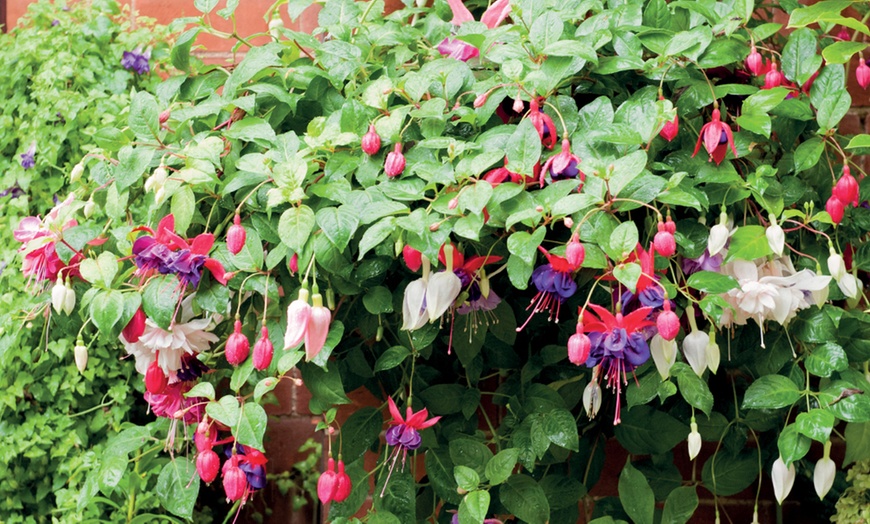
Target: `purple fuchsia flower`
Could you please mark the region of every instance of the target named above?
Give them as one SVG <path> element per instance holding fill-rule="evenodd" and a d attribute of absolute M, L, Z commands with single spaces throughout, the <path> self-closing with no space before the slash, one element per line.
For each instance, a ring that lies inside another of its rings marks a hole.
<path fill-rule="evenodd" d="M 533 298 L 526 310 L 532 309 L 532 313 L 523 325 L 516 329 L 520 332 L 535 314 L 542 311 L 549 310 L 549 319 L 557 322 L 561 305 L 576 292 L 577 286 L 573 274 L 581 266 L 572 264 L 569 260 L 563 257 L 551 254 L 539 245 L 539 249 L 546 257 L 549 262 L 536 268 L 533 272 L 531 278 L 538 292 Z"/>
<path fill-rule="evenodd" d="M 582 187 L 582 183 L 585 182 L 585 174 L 578 168 L 581 159 L 571 153 L 570 142 L 568 139 L 563 139 L 561 145 L 562 151 L 548 159 L 545 163 L 539 178 L 539 182 L 541 187 L 545 184 L 545 176 L 549 175 L 551 183 L 561 180 L 580 178 L 581 183 L 578 187 L 578 192 Z"/>
<path fill-rule="evenodd" d="M 257 450 L 251 447 L 243 445 L 237 445 L 236 448 L 237 465 L 245 474 L 249 490 L 258 490 L 264 488 L 266 484 L 266 472 L 265 465 L 268 461 L 264 454 Z"/>
<path fill-rule="evenodd" d="M 497 307 L 501 300 L 489 287 L 489 280 L 483 270 L 483 266 L 501 261 L 503 257 L 490 255 L 484 256 L 475 256 L 465 259 L 464 255 L 451 245 L 453 274 L 458 277 L 462 291 L 460 305 L 455 311 L 462 315 L 470 315 L 468 319 L 471 328 L 468 333 L 475 333 L 480 322 L 480 316 L 484 316 L 484 321 L 488 323 L 490 319 L 485 316 L 487 312 L 491 311 Z M 439 255 L 440 262 L 446 266 L 446 249 L 443 245 Z"/>
<path fill-rule="evenodd" d="M 31 143 L 28 149 L 25 153 L 20 154 L 20 164 L 25 170 L 33 168 L 35 165 L 36 143 L 35 141 Z"/>
<path fill-rule="evenodd" d="M 709 252 L 706 248 L 699 257 L 692 259 L 687 258 L 683 259 L 682 264 L 683 271 L 687 276 L 700 271 L 704 271 L 721 272 L 721 267 L 723 259 L 723 253 L 721 252 L 714 256 L 710 256 Z"/>
<path fill-rule="evenodd" d="M 132 70 L 141 75 L 147 74 L 150 70 L 149 60 L 150 58 L 150 51 L 146 51 L 143 53 L 141 47 L 137 47 L 134 51 L 124 51 L 121 63 L 122 67 L 128 70 Z"/>
<path fill-rule="evenodd" d="M 402 455 L 402 467 L 404 467 L 405 460 L 408 452 L 418 449 L 422 441 L 419 431 L 433 426 L 440 420 L 440 416 L 428 418 L 428 410 L 425 408 L 415 413 L 409 405 L 406 409 L 406 414 L 404 419 L 392 398 L 388 396 L 388 406 L 392 419 L 389 423 L 393 426 L 386 431 L 385 438 L 387 445 L 394 448 L 386 460 L 391 461 L 387 478 L 380 496 L 383 496 L 390 477 L 393 471 L 399 456 Z"/>
<path fill-rule="evenodd" d="M 614 315 L 604 308 L 595 304 L 589 304 L 589 308 L 596 312 L 597 316 L 588 310 L 583 311 L 583 324 L 591 343 L 591 351 L 586 363 L 587 367 L 601 366 L 607 380 L 607 386 L 615 392 L 617 397 L 614 425 L 620 424 L 620 397 L 623 384 L 627 384 L 627 376 L 650 358 L 650 350 L 643 331 L 647 326 L 656 325 L 648 317 L 653 308 L 642 307 L 625 316 L 620 313 Z"/>

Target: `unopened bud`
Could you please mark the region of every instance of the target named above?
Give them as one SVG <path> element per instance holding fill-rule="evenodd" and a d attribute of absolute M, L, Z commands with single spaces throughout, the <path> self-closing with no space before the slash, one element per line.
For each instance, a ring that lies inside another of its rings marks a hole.
<path fill-rule="evenodd" d="M 485 92 L 485 93 L 478 95 L 475 99 L 473 103 L 473 107 L 475 108 L 479 108 L 483 106 L 486 102 L 488 98 L 489 92 Z"/>
<path fill-rule="evenodd" d="M 74 183 L 79 181 L 84 171 L 84 167 L 81 163 L 77 163 L 73 168 L 70 174 L 70 183 Z"/>
<path fill-rule="evenodd" d="M 92 198 L 86 202 L 83 211 L 86 218 L 90 218 L 93 214 L 96 206 Z"/>
<path fill-rule="evenodd" d="M 76 344 L 74 348 L 74 358 L 76 366 L 79 372 L 82 373 L 85 371 L 87 365 L 88 359 L 88 350 L 81 339 L 79 339 Z"/>
<path fill-rule="evenodd" d="M 448 205 L 448 209 L 453 210 L 457 208 L 458 206 L 458 197 L 454 197 L 449 201 Z"/>
<path fill-rule="evenodd" d="M 168 108 L 160 113 L 158 118 L 159 122 L 159 123 L 162 127 L 169 119 L 171 115 L 171 112 Z"/>

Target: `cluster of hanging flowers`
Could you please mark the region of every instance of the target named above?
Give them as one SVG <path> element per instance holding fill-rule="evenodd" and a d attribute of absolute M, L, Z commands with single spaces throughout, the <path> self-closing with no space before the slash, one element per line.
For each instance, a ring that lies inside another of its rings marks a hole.
<path fill-rule="evenodd" d="M 76 208 L 74 195 L 70 196 L 60 202 L 43 218 L 32 216 L 23 218 L 13 233 L 14 239 L 23 244 L 18 251 L 23 255 L 22 274 L 28 278 L 28 286 L 36 286 L 41 290 L 44 282 L 56 280 L 60 277 L 70 278 L 78 275 L 77 265 L 83 258 L 81 254 L 76 252 L 67 264 L 58 255 L 56 247 L 58 243 L 63 242 L 63 232 L 77 225 L 77 221 L 71 217 Z M 62 309 L 67 310 L 65 295 L 60 302 Z"/>
<path fill-rule="evenodd" d="M 266 465 L 268 460 L 262 452 L 254 448 L 237 443 L 231 434 L 219 439 L 221 431 L 228 433 L 229 429 L 205 416 L 199 423 L 194 434 L 194 441 L 197 449 L 196 468 L 199 477 L 208 484 L 214 481 L 221 471 L 222 485 L 228 502 L 240 501 L 239 508 L 243 506 L 252 493 L 266 486 Z M 217 446 L 223 446 L 224 463 L 220 466 L 221 456 L 213 449 Z"/>

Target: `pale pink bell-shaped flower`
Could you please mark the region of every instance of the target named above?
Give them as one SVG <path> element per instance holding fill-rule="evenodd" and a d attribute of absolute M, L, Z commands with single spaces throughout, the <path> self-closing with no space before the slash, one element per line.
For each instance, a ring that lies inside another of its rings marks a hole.
<path fill-rule="evenodd" d="M 686 358 L 693 370 L 698 376 L 702 376 L 707 366 L 707 347 L 709 340 L 708 334 L 695 328 L 692 332 L 687 335 L 683 341 L 683 352 Z"/>
<path fill-rule="evenodd" d="M 676 361 L 677 346 L 675 340 L 666 340 L 659 334 L 655 334 L 650 342 L 650 352 L 657 370 L 662 378 L 662 380 L 667 380 L 670 375 L 670 370 Z"/>
<path fill-rule="evenodd" d="M 311 307 L 309 303 L 309 292 L 307 288 L 303 286 L 299 291 L 298 298 L 289 305 L 287 311 L 287 326 L 284 339 L 284 349 L 287 350 L 296 347 L 304 340 L 311 312 Z"/>
<path fill-rule="evenodd" d="M 322 504 L 325 504 L 333 500 L 337 486 L 337 475 L 335 471 L 335 463 L 334 459 L 330 457 L 328 461 L 327 469 L 320 476 L 317 483 L 317 491 L 318 497 Z"/>
<path fill-rule="evenodd" d="M 325 343 L 329 330 L 331 318 L 331 313 L 327 307 L 323 306 L 323 301 L 322 296 L 318 293 L 315 285 L 314 292 L 312 296 L 312 305 L 309 316 L 307 328 L 304 335 L 306 356 L 306 360 L 310 361 L 315 358 L 322 349 Z"/>
<path fill-rule="evenodd" d="M 750 53 L 747 57 L 745 63 L 747 70 L 756 76 L 760 73 L 763 63 L 762 57 L 754 45 L 752 45 Z"/>

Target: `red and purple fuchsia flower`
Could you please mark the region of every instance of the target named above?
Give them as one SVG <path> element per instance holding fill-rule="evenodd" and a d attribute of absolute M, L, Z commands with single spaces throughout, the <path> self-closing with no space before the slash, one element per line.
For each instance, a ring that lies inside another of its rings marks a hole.
<path fill-rule="evenodd" d="M 533 310 L 524 324 L 517 328 L 518 332 L 522 330 L 536 313 L 543 311 L 549 311 L 549 320 L 558 322 L 559 312 L 562 304 L 576 292 L 578 286 L 574 280 L 574 273 L 582 266 L 583 256 L 571 256 L 567 258 L 551 254 L 539 245 L 539 250 L 544 254 L 548 261 L 547 263 L 537 267 L 532 274 L 531 279 L 538 291 L 527 308 Z M 573 237 L 566 252 L 572 254 L 576 250 L 570 249 L 573 243 L 580 243 Z"/>
<path fill-rule="evenodd" d="M 711 121 L 702 126 L 697 143 L 692 156 L 694 157 L 700 150 L 702 143 L 709 155 L 709 159 L 719 165 L 724 159 L 729 148 L 736 158 L 737 154 L 734 142 L 733 133 L 730 126 L 721 121 L 721 115 L 719 109 L 713 109 L 711 117 Z"/>
<path fill-rule="evenodd" d="M 415 413 L 409 405 L 406 409 L 406 414 L 404 419 L 392 398 L 388 396 L 388 406 L 392 419 L 389 423 L 393 426 L 386 431 L 385 437 L 387 445 L 394 448 L 386 460 L 390 462 L 389 472 L 381 493 L 382 497 L 400 455 L 402 456 L 402 467 L 404 468 L 405 461 L 409 451 L 414 451 L 420 447 L 422 438 L 419 432 L 434 425 L 440 420 L 440 416 L 428 418 L 428 410 L 425 408 Z"/>
<path fill-rule="evenodd" d="M 579 168 L 580 158 L 571 153 L 570 142 L 567 138 L 562 140 L 561 148 L 561 152 L 549 158 L 545 163 L 542 169 L 539 179 L 539 183 L 542 188 L 545 184 L 545 178 L 549 175 L 550 183 L 562 180 L 575 179 L 579 178 L 580 182 L 579 191 L 585 181 L 585 175 Z"/>
<path fill-rule="evenodd" d="M 589 355 L 585 363 L 586 367 L 593 368 L 600 365 L 606 380 L 606 385 L 616 393 L 616 402 L 614 425 L 620 424 L 620 401 L 622 386 L 627 383 L 627 376 L 651 357 L 644 330 L 650 326 L 654 326 L 655 322 L 649 319 L 649 314 L 653 311 L 653 307 L 642 307 L 624 316 L 619 312 L 614 315 L 606 309 L 595 304 L 589 304 L 588 308 L 592 309 L 597 315 L 587 309 L 582 312 L 583 331 L 587 332 L 590 343 Z"/>
<path fill-rule="evenodd" d="M 156 232 L 149 227 L 143 226 L 136 229 L 152 233 L 135 239 L 132 250 L 136 265 L 142 273 L 155 270 L 161 274 L 175 274 L 182 286 L 198 286 L 204 269 L 208 269 L 217 281 L 226 286 L 227 277 L 221 262 L 207 256 L 214 243 L 214 236 L 209 233 L 200 234 L 188 242 L 174 232 L 174 216 L 170 213 L 159 222 Z"/>

